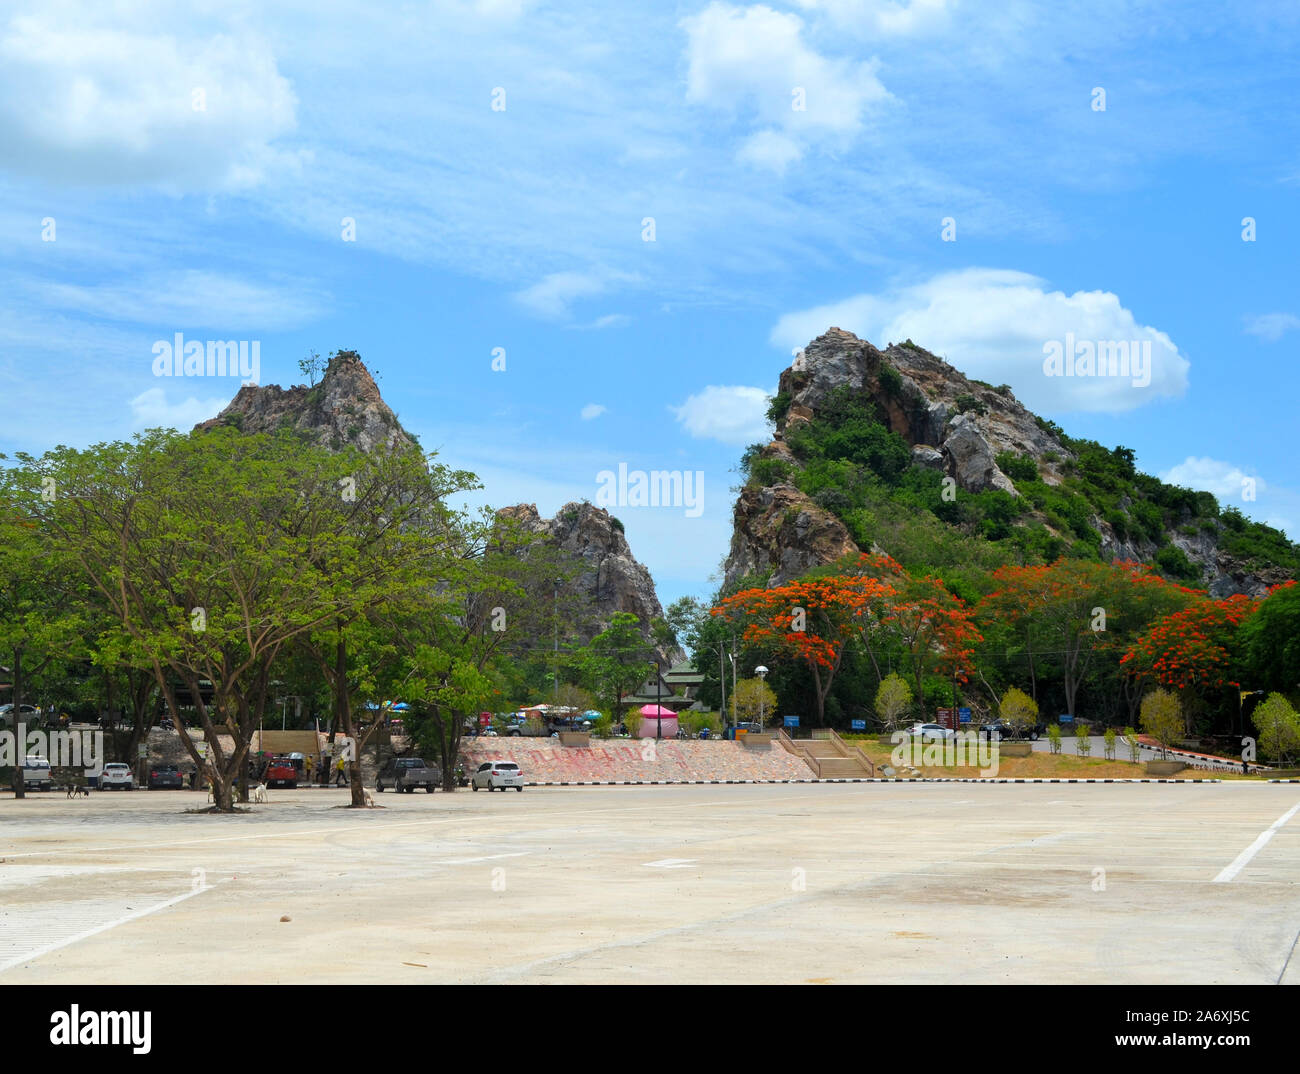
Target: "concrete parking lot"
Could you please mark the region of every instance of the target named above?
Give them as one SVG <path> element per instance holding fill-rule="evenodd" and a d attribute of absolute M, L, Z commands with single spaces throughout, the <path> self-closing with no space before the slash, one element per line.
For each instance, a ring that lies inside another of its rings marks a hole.
<path fill-rule="evenodd" d="M 1300 983 L 1300 785 L 1226 784 L 883 784 L 530 788 L 524 792 L 378 796 L 382 810 L 347 811 L 344 790 L 278 791 L 249 815 L 186 816 L 203 795 L 175 792 L 0 798 L 0 983 L 411 982 L 987 982 Z"/>

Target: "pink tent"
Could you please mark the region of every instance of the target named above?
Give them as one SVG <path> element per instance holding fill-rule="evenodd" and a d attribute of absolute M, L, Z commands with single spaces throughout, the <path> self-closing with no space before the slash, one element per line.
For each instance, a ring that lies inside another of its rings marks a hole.
<path fill-rule="evenodd" d="M 678 722 L 677 715 L 673 710 L 661 705 L 648 704 L 639 709 L 642 718 L 638 732 L 638 738 L 654 738 L 661 732 L 663 738 L 675 738 L 678 731 Z"/>

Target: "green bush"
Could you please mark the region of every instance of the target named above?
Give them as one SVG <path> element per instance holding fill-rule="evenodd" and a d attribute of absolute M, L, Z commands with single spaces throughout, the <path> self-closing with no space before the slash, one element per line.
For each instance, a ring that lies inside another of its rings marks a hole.
<path fill-rule="evenodd" d="M 781 391 L 771 398 L 766 414 L 767 421 L 771 424 L 778 425 L 784 420 L 793 401 L 792 397 L 789 393 Z"/>
<path fill-rule="evenodd" d="M 1036 461 L 1029 454 L 1020 454 L 1010 451 L 1003 451 L 996 454 L 996 461 L 999 469 L 1016 483 L 1038 480 L 1039 474 Z"/>

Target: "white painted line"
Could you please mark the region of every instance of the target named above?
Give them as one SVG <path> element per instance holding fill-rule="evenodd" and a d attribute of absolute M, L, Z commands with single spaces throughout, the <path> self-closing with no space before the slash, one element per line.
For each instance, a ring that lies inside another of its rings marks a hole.
<path fill-rule="evenodd" d="M 1288 821 L 1300 811 L 1300 802 L 1298 802 L 1266 830 L 1229 865 L 1214 878 L 1213 883 L 1230 883 L 1236 876 Z"/>
<path fill-rule="evenodd" d="M 477 863 L 499 859 L 526 856 L 532 852 L 512 852 L 476 857 L 433 861 L 429 864 L 440 865 L 453 865 Z"/>
<path fill-rule="evenodd" d="M 670 858 L 642 864 L 646 867 L 666 868 L 684 868 L 694 863 L 697 859 L 680 859 Z"/>
<path fill-rule="evenodd" d="M 215 885 L 205 884 L 166 901 L 129 914 L 104 924 L 52 943 L 0 964 L 0 974 L 62 948 L 69 946 L 108 930 L 163 910 L 204 892 L 211 890 Z"/>

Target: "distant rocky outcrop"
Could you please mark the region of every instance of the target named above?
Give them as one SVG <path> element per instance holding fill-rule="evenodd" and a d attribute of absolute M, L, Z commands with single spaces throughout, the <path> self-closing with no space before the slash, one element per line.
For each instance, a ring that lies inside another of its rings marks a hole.
<path fill-rule="evenodd" d="M 621 522 L 607 511 L 588 502 L 569 502 L 551 518 L 542 518 L 535 504 L 521 504 L 500 509 L 497 515 L 515 522 L 522 528 L 581 561 L 580 571 L 570 584 L 585 600 L 593 621 L 594 633 L 607 627 L 617 611 L 637 615 L 644 636 L 653 643 L 650 625 L 664 614 L 648 569 L 635 558 L 626 539 Z M 684 658 L 681 650 L 661 647 L 656 650 L 666 669 Z"/>
<path fill-rule="evenodd" d="M 312 387 L 301 385 L 286 389 L 276 385 L 242 387 L 232 401 L 216 417 L 197 426 L 201 429 L 230 424 L 248 433 L 272 433 L 287 427 L 307 435 L 315 443 L 337 451 L 350 444 L 369 454 L 381 446 L 416 446 L 414 438 L 403 429 L 396 415 L 384 401 L 372 376 L 356 351 L 339 351 L 331 358 L 320 382 Z"/>
<path fill-rule="evenodd" d="M 368 453 L 384 446 L 419 448 L 415 437 L 406 431 L 383 398 L 370 372 L 356 352 L 340 350 L 331 358 L 320 382 L 312 387 L 245 386 L 217 416 L 195 427 L 200 430 L 228 424 L 248 433 L 273 433 L 283 428 L 293 429 L 317 444 L 337 451 L 350 444 Z M 648 640 L 652 621 L 664 615 L 648 570 L 633 556 L 619 521 L 604 510 L 587 503 L 569 503 L 550 519 L 541 518 L 534 504 L 502 508 L 499 515 L 519 521 L 526 530 L 542 535 L 549 543 L 582 562 L 574 582 L 579 598 L 587 603 L 597 630 L 606 628 L 615 612 L 624 611 L 637 615 Z M 680 650 L 663 649 L 659 655 L 668 667 L 684 658 Z"/>
<path fill-rule="evenodd" d="M 1031 458 L 1043 483 L 1056 486 L 1075 457 L 1053 429 L 1016 400 L 1010 388 L 971 380 L 943 359 L 907 341 L 882 350 L 844 330 L 832 327 L 802 350 L 779 378 L 780 414 L 772 441 L 762 448 L 758 458 L 778 460 L 797 468 L 800 464 L 785 440 L 799 424 L 814 420 L 832 392 L 844 388 L 869 400 L 885 424 L 911 446 L 911 465 L 942 470 L 962 490 L 974 493 L 996 488 L 1018 497 L 1014 481 L 997 465 L 1000 452 Z M 725 582 L 733 584 L 748 575 L 768 573 L 774 586 L 859 550 L 843 522 L 787 480 L 766 487 L 751 482 L 739 495 L 733 512 L 733 537 L 725 568 Z M 1172 531 L 1166 539 L 1203 573 L 1201 583 L 1215 598 L 1241 592 L 1256 596 L 1291 576 L 1289 570 L 1248 569 L 1220 549 L 1214 531 L 1202 530 L 1194 535 Z M 1100 535 L 1103 559 L 1151 562 L 1159 547 L 1143 537 L 1121 536 L 1107 520 L 1095 515 L 1088 521 Z"/>

